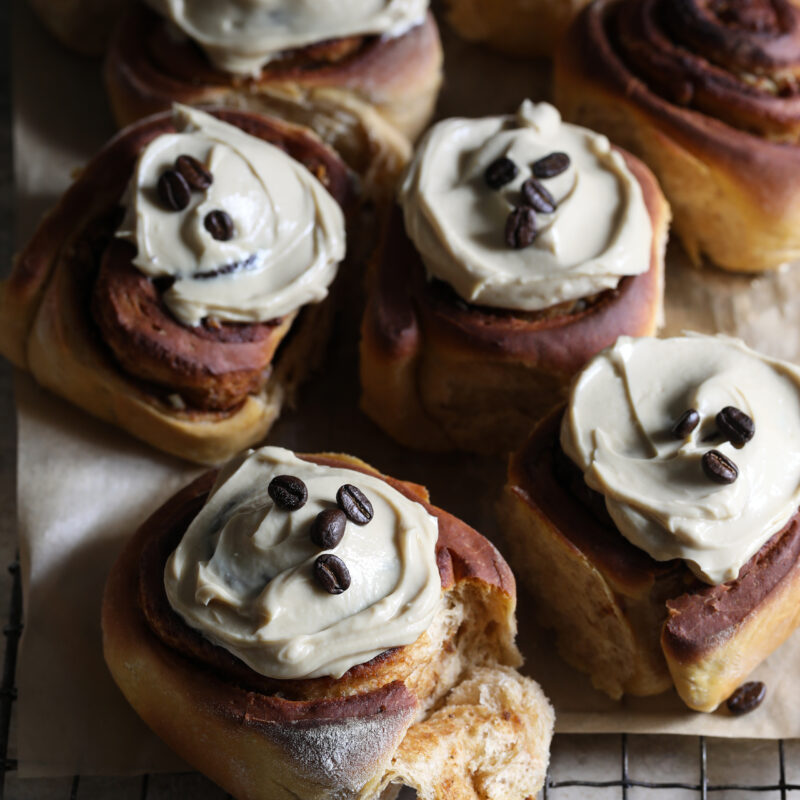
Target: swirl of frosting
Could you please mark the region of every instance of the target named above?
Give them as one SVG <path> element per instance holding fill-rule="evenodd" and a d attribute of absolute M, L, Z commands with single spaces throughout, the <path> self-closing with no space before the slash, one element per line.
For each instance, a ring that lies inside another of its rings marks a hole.
<path fill-rule="evenodd" d="M 608 512 L 623 536 L 658 560 L 684 559 L 699 578 L 714 585 L 736 578 L 741 568 L 771 536 L 783 528 L 800 506 L 800 367 L 755 353 L 739 340 L 693 334 L 664 340 L 623 338 L 593 359 L 576 380 L 561 431 L 561 443 L 565 452 L 583 471 L 587 485 L 604 495 Z M 729 405 L 741 410 L 753 420 L 756 434 L 745 445 L 736 447 L 721 434 L 715 417 Z M 702 457 L 713 448 L 735 463 L 739 474 L 735 481 L 726 485 L 713 482 L 702 469 Z M 670 433 L 677 419 L 689 409 L 698 411 L 700 422 L 681 439 Z"/>
<path fill-rule="evenodd" d="M 185 622 L 265 676 L 282 679 L 340 676 L 351 667 L 366 662 L 390 648 L 411 644 L 428 628 L 441 603 L 442 591 L 435 551 L 439 524 L 426 510 L 375 475 L 314 464 L 278 447 L 266 447 L 244 454 L 224 467 L 209 497 L 165 566 L 165 587 L 170 604 Z M 375 514 L 366 526 L 347 522 L 343 538 L 333 552 L 347 565 L 352 579 L 349 589 L 338 595 L 329 594 L 314 580 L 313 563 L 323 551 L 309 538 L 311 523 L 321 511 L 336 507 L 337 490 L 344 484 L 354 484 L 369 498 Z M 301 479 L 307 487 L 308 501 L 298 510 L 284 511 L 271 500 L 267 489 L 273 477 L 289 474 Z"/>
<path fill-rule="evenodd" d="M 556 109 L 548 104 L 535 105 L 526 100 L 515 115 L 472 119 L 453 118 L 438 123 L 426 134 L 409 168 L 400 192 L 406 231 L 420 253 L 429 276 L 446 281 L 467 302 L 501 308 L 534 311 L 616 287 L 623 276 L 645 273 L 650 267 L 652 228 L 639 184 L 618 152 L 612 149 L 607 138 L 586 129 L 563 123 Z M 568 154 L 570 165 L 563 173 L 541 182 L 556 202 L 555 212 L 537 214 L 538 235 L 532 245 L 516 250 L 505 243 L 504 230 L 510 211 L 521 202 L 521 185 L 532 176 L 532 164 L 555 152 Z M 516 176 L 499 189 L 491 189 L 484 177 L 488 167 L 501 157 L 509 158 L 517 168 Z"/>
<path fill-rule="evenodd" d="M 745 3 L 726 0 L 621 0 L 612 15 L 611 21 L 622 56 L 632 71 L 653 89 L 675 104 L 695 109 L 735 127 L 777 140 L 796 141 L 800 127 L 800 9 L 789 0 L 751 0 Z"/>
<path fill-rule="evenodd" d="M 218 68 L 231 73 L 257 75 L 264 64 L 290 50 L 337 38 L 361 35 L 397 36 L 423 21 L 430 0 L 146 0 L 150 5 L 201 46 L 211 60 Z"/>
<path fill-rule="evenodd" d="M 162 297 L 174 316 L 185 325 L 195 325 L 208 316 L 226 322 L 256 322 L 281 317 L 308 303 L 324 300 L 346 250 L 343 210 L 314 175 L 280 149 L 206 113 L 177 105 L 173 116 L 178 133 L 161 135 L 150 142 L 141 154 L 123 199 L 127 211 L 117 235 L 137 246 L 134 265 L 149 277 L 174 280 Z M 212 175 L 212 183 L 205 191 L 192 191 L 187 207 L 178 211 L 166 206 L 156 189 L 160 178 L 184 154 L 199 160 Z M 213 211 L 225 211 L 232 223 L 232 237 L 219 240 L 206 225 L 206 217 Z"/>

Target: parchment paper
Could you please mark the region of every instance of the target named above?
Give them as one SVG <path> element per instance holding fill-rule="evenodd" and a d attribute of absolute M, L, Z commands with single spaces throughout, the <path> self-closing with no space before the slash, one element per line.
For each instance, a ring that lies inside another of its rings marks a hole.
<path fill-rule="evenodd" d="M 19 515 L 25 601 L 25 628 L 17 667 L 19 775 L 120 774 L 179 769 L 182 765 L 139 722 L 109 679 L 101 656 L 99 610 L 103 580 L 123 541 L 149 513 L 197 472 L 197 468 L 161 455 L 38 388 L 26 375 L 17 379 L 19 418 Z M 15 5 L 15 136 L 19 242 L 27 238 L 41 214 L 66 187 L 71 171 L 85 161 L 113 131 L 100 81 L 98 63 L 70 56 L 42 32 L 23 2 Z M 431 456 L 404 450 L 387 438 L 357 410 L 356 347 L 357 308 L 350 308 L 340 318 L 327 366 L 303 389 L 297 410 L 288 410 L 269 438 L 274 443 L 306 451 L 336 450 L 354 453 L 390 474 L 428 485 L 435 502 L 466 520 L 503 547 L 492 513 L 504 478 L 504 461 L 459 455 Z M 587 678 L 566 666 L 555 653 L 551 635 L 533 627 L 530 599 L 519 591 L 520 644 L 527 658 L 526 671 L 541 681 L 556 709 L 559 732 L 651 732 L 763 738 L 800 736 L 799 694 L 796 679 L 800 666 L 800 636 L 796 635 L 753 674 L 769 686 L 765 706 L 746 718 L 734 719 L 722 712 L 706 715 L 689 713 L 674 693 L 616 703 L 590 688 Z M 666 332 L 688 329 L 732 333 L 770 353 L 800 361 L 800 270 L 754 279 L 691 269 L 678 246 L 670 247 Z M 448 75 L 439 115 L 511 112 L 524 96 L 546 100 L 547 68 L 542 63 L 511 61 L 459 41 L 445 32 Z"/>

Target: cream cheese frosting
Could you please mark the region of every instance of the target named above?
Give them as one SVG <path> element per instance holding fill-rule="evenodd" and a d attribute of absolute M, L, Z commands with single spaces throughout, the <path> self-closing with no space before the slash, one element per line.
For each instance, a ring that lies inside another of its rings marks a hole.
<path fill-rule="evenodd" d="M 597 355 L 577 378 L 561 428 L 561 447 L 582 470 L 587 484 L 605 496 L 607 510 L 623 536 L 658 560 L 684 559 L 696 576 L 715 585 L 736 578 L 742 566 L 796 513 L 800 504 L 800 367 L 761 355 L 734 338 L 691 335 L 667 339 L 621 337 L 615 345 Z M 716 419 L 718 413 L 730 405 L 751 417 L 755 427 L 754 438 L 737 448 L 721 434 Z M 727 485 L 716 484 L 703 473 L 702 457 L 714 448 L 738 466 L 738 479 Z M 671 427 L 689 408 L 699 412 L 700 423 L 683 439 L 670 434 Z"/>
<path fill-rule="evenodd" d="M 496 307 L 534 311 L 616 287 L 623 276 L 645 273 L 650 267 L 652 228 L 640 185 L 606 137 L 562 121 L 554 106 L 524 101 L 515 116 L 497 116 L 477 119 L 451 118 L 438 123 L 425 135 L 409 168 L 400 192 L 406 230 L 424 260 L 429 277 L 447 281 L 466 302 Z M 558 205 L 553 213 L 536 213 L 539 234 L 532 245 L 516 250 L 506 245 L 503 232 L 510 212 L 520 204 L 521 185 L 532 176 L 532 164 L 553 153 L 567 153 L 571 165 L 561 174 L 541 181 Z M 488 167 L 500 157 L 510 158 L 519 170 L 515 178 L 498 189 L 492 189 L 483 178 Z"/>
<path fill-rule="evenodd" d="M 174 277 L 174 283 L 162 296 L 173 315 L 185 325 L 195 325 L 208 316 L 226 322 L 258 322 L 283 316 L 308 303 L 324 300 L 345 252 L 345 223 L 340 206 L 311 172 L 280 149 L 206 113 L 178 105 L 173 112 L 177 132 L 160 135 L 148 144 L 140 156 L 122 201 L 127 211 L 117 235 L 137 246 L 134 266 L 152 278 Z M 211 174 L 214 182 L 204 191 L 192 191 L 188 206 L 176 211 L 164 204 L 156 189 L 160 178 L 182 154 L 196 158 Z M 223 241 L 214 238 L 203 222 L 211 211 L 224 211 L 233 223 L 233 238 Z"/>
<path fill-rule="evenodd" d="M 191 626 L 265 676 L 281 679 L 339 677 L 353 666 L 366 662 L 389 648 L 410 644 L 426 631 L 443 602 L 435 551 L 439 524 L 419 503 L 413 502 L 377 476 L 308 462 L 281 448 L 265 447 L 242 455 L 224 467 L 208 499 L 165 566 L 165 586 L 170 605 Z M 345 483 L 358 487 L 372 503 L 375 515 L 366 526 L 347 521 L 344 536 L 334 550 L 325 551 L 313 543 L 309 535 L 311 523 L 322 510 L 336 507 L 337 490 Z M 323 552 L 331 552 L 344 561 L 351 575 L 350 588 L 338 595 L 329 594 L 314 580 L 313 564 Z M 276 505 L 267 492 L 272 478 L 288 474 L 304 481 L 309 497 L 301 508 L 287 512 Z"/>
<path fill-rule="evenodd" d="M 225 72 L 257 76 L 264 65 L 287 51 L 336 38 L 360 35 L 399 36 L 424 20 L 429 0 L 147 0 L 148 4 L 169 20 L 182 32 L 201 46 L 213 64 Z"/>

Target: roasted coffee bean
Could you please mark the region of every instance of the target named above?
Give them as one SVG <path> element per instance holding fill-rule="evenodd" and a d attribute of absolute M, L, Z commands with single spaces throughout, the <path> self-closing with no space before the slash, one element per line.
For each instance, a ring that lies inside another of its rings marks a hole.
<path fill-rule="evenodd" d="M 532 171 L 535 177 L 541 179 L 553 178 L 562 173 L 569 167 L 571 162 L 569 157 L 566 153 L 560 152 L 554 152 L 540 159 L 533 164 Z"/>
<path fill-rule="evenodd" d="M 694 409 L 689 409 L 680 416 L 671 429 L 671 433 L 673 437 L 680 440 L 685 438 L 696 428 L 700 421 L 700 414 Z"/>
<path fill-rule="evenodd" d="M 215 240 L 222 241 L 228 241 L 234 236 L 234 224 L 232 218 L 223 210 L 217 209 L 209 212 L 204 219 L 204 225 Z"/>
<path fill-rule="evenodd" d="M 763 701 L 766 695 L 766 687 L 764 682 L 748 682 L 739 687 L 728 699 L 726 703 L 727 707 L 731 714 L 739 716 L 750 712 L 756 709 Z"/>
<path fill-rule="evenodd" d="M 331 594 L 341 594 L 349 588 L 351 581 L 350 573 L 344 561 L 332 554 L 322 554 L 316 560 L 314 566 L 314 574 L 317 580 L 326 591 Z"/>
<path fill-rule="evenodd" d="M 268 493 L 278 508 L 288 511 L 293 511 L 302 507 L 307 502 L 308 494 L 306 485 L 300 478 L 290 475 L 280 475 L 273 478 L 268 485 Z"/>
<path fill-rule="evenodd" d="M 486 169 L 484 173 L 484 179 L 488 187 L 494 190 L 498 190 L 513 180 L 518 175 L 518 168 L 512 160 L 506 157 L 500 157 L 491 163 Z"/>
<path fill-rule="evenodd" d="M 754 421 L 746 413 L 735 407 L 731 406 L 727 406 L 720 411 L 716 417 L 717 424 L 721 432 L 730 442 L 736 446 L 742 446 L 748 442 L 753 438 L 755 431 Z"/>
<path fill-rule="evenodd" d="M 338 506 L 346 515 L 350 520 L 360 525 L 365 525 L 373 518 L 374 512 L 372 504 L 362 491 L 355 486 L 350 484 L 346 484 L 341 486 L 337 492 L 336 498 Z"/>
<path fill-rule="evenodd" d="M 541 213 L 553 213 L 557 206 L 555 199 L 552 195 L 541 182 L 534 178 L 530 178 L 524 182 L 521 188 L 522 197 L 524 204 L 529 206 Z"/>
<path fill-rule="evenodd" d="M 340 542 L 344 535 L 347 521 L 346 516 L 339 508 L 322 510 L 316 517 L 312 523 L 310 531 L 310 537 L 313 543 L 319 547 L 327 550 L 334 549 Z"/>
<path fill-rule="evenodd" d="M 185 209 L 188 205 L 190 201 L 191 193 L 189 186 L 184 177 L 177 170 L 171 169 L 167 169 L 160 177 L 157 184 L 157 190 L 160 197 L 165 206 L 171 210 L 178 211 Z"/>
<path fill-rule="evenodd" d="M 527 206 L 520 206 L 510 213 L 506 223 L 505 232 L 505 241 L 508 247 L 515 249 L 522 249 L 533 243 L 537 235 L 536 217 L 533 209 Z"/>
<path fill-rule="evenodd" d="M 703 455 L 702 460 L 702 468 L 708 478 L 717 483 L 724 484 L 732 484 L 738 477 L 739 472 L 735 463 L 726 456 L 717 450 L 710 450 Z"/>
<path fill-rule="evenodd" d="M 175 166 L 176 170 L 182 175 L 191 189 L 199 191 L 204 191 L 210 187 L 213 181 L 213 176 L 200 161 L 189 155 L 183 154 L 176 159 Z"/>

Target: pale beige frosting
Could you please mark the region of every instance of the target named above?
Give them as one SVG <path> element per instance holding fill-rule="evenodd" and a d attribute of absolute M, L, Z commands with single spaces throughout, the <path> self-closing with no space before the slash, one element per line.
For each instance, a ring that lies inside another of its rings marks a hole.
<path fill-rule="evenodd" d="M 206 113 L 177 105 L 173 115 L 178 132 L 158 136 L 142 151 L 123 200 L 127 212 L 117 235 L 135 244 L 138 251 L 133 264 L 150 277 L 175 277 L 175 283 L 163 294 L 170 311 L 184 324 L 195 325 L 208 316 L 227 322 L 257 322 L 283 316 L 306 304 L 324 300 L 345 252 L 345 227 L 342 209 L 314 175 L 280 149 Z M 198 159 L 211 173 L 214 181 L 206 191 L 192 191 L 189 205 L 182 211 L 171 210 L 162 202 L 156 189 L 160 176 L 184 153 Z M 233 219 L 234 235 L 229 241 L 215 240 L 203 223 L 211 210 L 223 210 Z M 235 263 L 238 268 L 209 278 L 208 274 Z"/>
<path fill-rule="evenodd" d="M 257 76 L 265 64 L 290 50 L 337 38 L 359 35 L 375 35 L 398 36 L 423 21 L 430 0 L 146 0 L 152 7 L 169 20 L 182 32 L 201 46 L 215 65 L 226 72 Z"/>
<path fill-rule="evenodd" d="M 734 338 L 693 335 L 668 339 L 621 337 L 615 345 L 594 357 L 577 379 L 561 429 L 562 448 L 583 471 L 587 485 L 605 495 L 608 512 L 623 535 L 658 561 L 683 558 L 698 577 L 714 585 L 736 578 L 742 566 L 794 515 L 800 505 L 800 367 L 758 354 Z M 735 406 L 754 420 L 755 436 L 739 449 L 721 437 L 707 438 L 718 429 L 714 418 L 725 406 Z M 735 462 L 740 476 L 730 485 L 714 483 L 702 471 L 701 457 L 714 448 Z M 702 422 L 682 441 L 669 434 L 675 422 L 688 408 L 698 410 Z"/>
<path fill-rule="evenodd" d="M 612 150 L 607 138 L 586 129 L 563 123 L 556 108 L 544 103 L 535 105 L 525 100 L 516 115 L 475 119 L 451 118 L 438 123 L 426 134 L 409 168 L 400 193 L 407 233 L 422 256 L 429 276 L 446 281 L 467 302 L 510 309 L 537 310 L 616 287 L 623 276 L 644 273 L 650 268 L 652 229 L 640 186 L 619 153 Z M 541 181 L 559 204 L 553 214 L 536 213 L 540 234 L 532 245 L 518 250 L 505 245 L 504 231 L 509 212 L 520 203 L 520 187 L 531 175 L 532 163 L 554 152 L 566 152 L 572 163 L 563 174 Z M 487 167 L 502 156 L 510 158 L 520 170 L 515 179 L 497 191 L 488 187 L 483 177 Z"/>
<path fill-rule="evenodd" d="M 418 503 L 410 500 L 375 475 L 310 463 L 279 447 L 264 447 L 237 458 L 224 468 L 211 494 L 165 566 L 165 586 L 171 607 L 190 625 L 265 676 L 282 679 L 340 676 L 354 665 L 365 663 L 387 649 L 410 644 L 427 630 L 442 603 L 442 590 L 435 552 L 439 523 Z M 357 486 L 373 504 L 374 518 L 363 527 L 348 520 L 343 539 L 333 551 L 323 551 L 310 541 L 310 524 L 321 510 L 336 507 L 336 492 L 345 482 Z M 346 563 L 352 579 L 349 589 L 338 595 L 329 594 L 314 580 L 313 563 L 324 552 L 332 552 Z M 276 507 L 266 491 L 272 478 L 286 473 L 300 478 L 308 488 L 308 500 L 300 510 L 286 511 Z"/>

